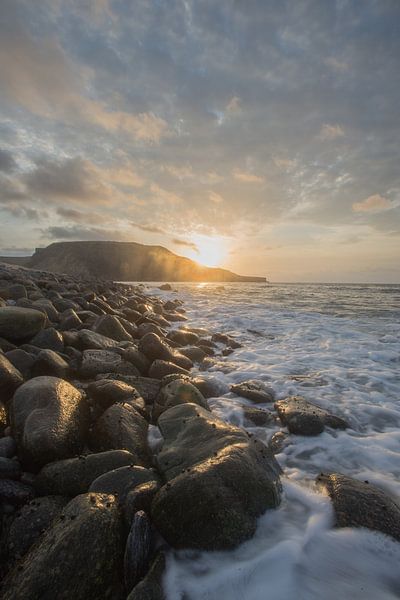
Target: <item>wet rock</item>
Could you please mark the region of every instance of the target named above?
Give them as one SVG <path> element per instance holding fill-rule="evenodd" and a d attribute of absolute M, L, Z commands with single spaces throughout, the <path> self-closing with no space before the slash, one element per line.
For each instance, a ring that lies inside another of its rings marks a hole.
<path fill-rule="evenodd" d="M 127 349 L 123 357 L 130 362 L 139 370 L 142 375 L 146 375 L 147 374 L 151 364 L 151 361 L 141 352 L 136 348 L 132 347 Z"/>
<path fill-rule="evenodd" d="M 105 473 L 124 466 L 131 465 L 134 461 L 134 456 L 129 452 L 125 450 L 111 450 L 109 451 L 92 454 L 50 463 L 44 466 L 38 474 L 34 482 L 34 486 L 38 494 L 42 495 L 51 494 L 59 494 L 65 496 L 75 496 L 87 492 L 92 482 Z"/>
<path fill-rule="evenodd" d="M 8 426 L 8 419 L 6 410 L 4 406 L 0 400 L 0 435 L 3 435 Z"/>
<path fill-rule="evenodd" d="M 137 391 L 147 404 L 151 404 L 155 401 L 160 389 L 160 380 L 154 378 L 138 376 L 131 376 L 111 373 L 107 373 L 101 376 L 101 377 L 108 380 L 115 380 L 122 381 L 135 388 Z"/>
<path fill-rule="evenodd" d="M 0 479 L 0 507 L 6 504 L 14 506 L 21 506 L 34 498 L 35 494 L 34 490 L 31 486 L 21 482 L 9 479 Z"/>
<path fill-rule="evenodd" d="M 59 318 L 59 314 L 57 309 L 56 309 L 51 301 L 47 299 L 40 299 L 32 303 L 32 307 L 43 312 L 48 318 L 52 322 L 58 322 Z"/>
<path fill-rule="evenodd" d="M 220 333 L 214 333 L 211 338 L 212 341 L 217 343 L 221 343 L 226 345 L 233 349 L 237 349 L 243 346 L 232 337 L 226 334 Z"/>
<path fill-rule="evenodd" d="M 320 474 L 317 478 L 317 484 L 325 488 L 332 501 L 335 514 L 337 527 L 362 527 L 379 531 L 400 541 L 400 505 L 382 490 L 367 482 L 362 482 L 340 474 L 334 473 L 330 474 Z"/>
<path fill-rule="evenodd" d="M 181 346 L 186 346 L 194 344 L 199 341 L 199 337 L 197 334 L 190 331 L 182 330 L 174 330 L 169 332 L 167 336 L 167 340 L 171 340 Z"/>
<path fill-rule="evenodd" d="M 14 350 L 17 348 L 16 345 L 8 341 L 1 337 L 0 338 L 0 350 L 4 352 L 4 353 L 8 353 L 9 351 Z"/>
<path fill-rule="evenodd" d="M 11 421 L 12 431 L 17 443 L 19 454 L 22 462 L 39 467 L 49 462 L 70 457 L 79 453 L 83 444 L 88 424 L 88 407 L 79 391 L 65 380 L 53 377 L 42 376 L 32 379 L 19 387 L 13 398 L 11 405 Z"/>
<path fill-rule="evenodd" d="M 100 334 L 87 329 L 81 329 L 78 333 L 79 347 L 81 350 L 92 349 L 102 350 L 112 348 L 117 346 L 118 342 L 112 339 Z"/>
<path fill-rule="evenodd" d="M 19 348 L 6 352 L 6 356 L 7 358 L 21 374 L 24 379 L 29 379 L 31 376 L 31 370 L 33 365 L 35 361 L 35 356 Z"/>
<path fill-rule="evenodd" d="M 113 373 L 136 376 L 140 374 L 138 370 L 129 362 L 125 360 L 117 353 L 111 350 L 84 350 L 82 357 L 82 364 L 80 370 L 81 377 L 88 378 L 93 378 L 97 375 L 105 373 Z"/>
<path fill-rule="evenodd" d="M 298 396 L 294 396 L 279 401 L 274 404 L 275 408 L 283 425 L 287 426 L 290 433 L 301 435 L 309 435 L 307 436 L 317 435 L 323 431 L 326 426 L 336 429 L 344 429 L 349 426 L 344 420 L 313 404 Z"/>
<path fill-rule="evenodd" d="M 71 308 L 62 318 L 60 325 L 60 329 L 63 331 L 69 330 L 80 329 L 83 323 L 77 313 Z"/>
<path fill-rule="evenodd" d="M 157 422 L 165 441 L 157 459 L 159 470 L 168 482 L 156 495 L 152 504 L 152 520 L 164 538 L 175 548 L 193 548 L 205 550 L 220 550 L 234 547 L 252 536 L 256 528 L 256 520 L 266 509 L 276 507 L 280 501 L 280 485 L 279 480 L 280 468 L 269 449 L 256 438 L 250 438 L 246 432 L 219 419 L 204 409 L 193 404 L 182 404 L 165 411 Z"/>
<path fill-rule="evenodd" d="M 163 336 L 165 332 L 158 325 L 154 323 L 148 322 L 143 322 L 145 323 L 140 323 L 137 328 L 137 336 L 139 339 L 143 337 L 149 333 L 153 333 L 161 337 Z"/>
<path fill-rule="evenodd" d="M 132 453 L 134 457 L 134 463 L 145 467 L 151 465 L 151 456 L 147 441 L 148 423 L 132 406 L 126 403 L 115 404 L 106 410 L 96 422 L 91 433 L 91 446 L 93 450 L 102 451 L 116 449 L 125 449 Z"/>
<path fill-rule="evenodd" d="M 45 496 L 31 501 L 19 510 L 8 531 L 5 544 L 8 559 L 11 561 L 21 558 L 50 526 L 53 522 L 61 513 L 63 509 L 69 500 L 60 496 Z"/>
<path fill-rule="evenodd" d="M 42 350 L 36 357 L 32 370 L 33 377 L 44 376 L 44 375 L 57 377 L 63 379 L 67 379 L 70 370 L 69 365 L 58 353 L 52 350 Z"/>
<path fill-rule="evenodd" d="M 144 408 L 144 402 L 135 388 L 122 381 L 113 381 L 106 379 L 103 379 L 90 383 L 87 390 L 89 395 L 97 405 L 104 409 L 106 409 L 118 402 L 138 401 L 138 407 Z"/>
<path fill-rule="evenodd" d="M 63 337 L 60 332 L 54 328 L 50 327 L 49 328 L 43 329 L 30 340 L 30 343 L 40 348 L 47 349 L 51 350 L 55 352 L 63 352 L 64 348 L 64 344 Z"/>
<path fill-rule="evenodd" d="M 158 359 L 176 364 L 182 368 L 188 370 L 193 366 L 191 360 L 179 353 L 173 349 L 155 333 L 149 333 L 140 339 L 138 346 L 138 350 L 144 354 L 150 361 L 154 361 Z"/>
<path fill-rule="evenodd" d="M 20 479 L 21 475 L 21 468 L 19 462 L 10 458 L 0 457 L 0 479 L 9 479 L 16 480 Z"/>
<path fill-rule="evenodd" d="M 133 337 L 126 330 L 122 325 L 117 317 L 112 315 L 107 314 L 99 317 L 96 321 L 93 327 L 93 330 L 98 333 L 114 340 L 118 342 L 126 340 L 131 341 Z"/>
<path fill-rule="evenodd" d="M 0 308 L 0 336 L 11 342 L 18 341 L 31 338 L 39 332 L 45 325 L 46 317 L 42 312 L 33 309 L 7 306 Z"/>
<path fill-rule="evenodd" d="M 207 410 L 209 410 L 208 403 L 199 390 L 193 385 L 190 383 L 177 379 L 164 386 L 161 390 L 154 405 L 153 412 L 153 419 L 156 423 L 161 414 L 167 409 L 180 404 L 189 403 L 197 404 Z"/>
<path fill-rule="evenodd" d="M 171 362 L 166 361 L 157 359 L 152 364 L 149 370 L 149 377 L 158 379 L 162 379 L 168 375 L 173 374 L 185 375 L 189 375 L 189 371 Z"/>
<path fill-rule="evenodd" d="M 274 401 L 275 395 L 272 389 L 267 387 L 264 382 L 256 380 L 249 380 L 231 386 L 231 391 L 236 394 L 240 396 L 248 399 L 256 403 L 268 403 Z"/>
<path fill-rule="evenodd" d="M 167 291 L 172 291 L 172 287 L 169 283 L 165 283 L 160 286 L 159 287 L 160 290 Z"/>
<path fill-rule="evenodd" d="M 24 380 L 21 374 L 8 359 L 4 354 L 0 353 L 0 398 L 3 402 L 7 403 L 13 395 L 17 388 L 23 384 Z"/>
<path fill-rule="evenodd" d="M 207 355 L 207 354 L 203 349 L 196 346 L 187 346 L 189 347 L 182 348 L 180 351 L 183 355 L 190 359 L 193 362 L 202 362 Z"/>
<path fill-rule="evenodd" d="M 279 432 L 274 433 L 269 441 L 268 445 L 271 450 L 274 454 L 278 454 L 282 452 L 285 447 L 289 442 L 289 437 L 290 437 L 288 433 L 281 431 L 277 431 Z"/>
<path fill-rule="evenodd" d="M 153 554 L 154 541 L 152 528 L 149 519 L 144 511 L 138 511 L 135 515 L 131 526 L 126 545 L 124 557 L 124 570 L 125 588 L 128 593 L 137 585 L 147 572 L 149 568 L 151 558 Z"/>
<path fill-rule="evenodd" d="M 28 598 L 32 600 L 89 600 L 120 600 L 124 597 L 121 584 L 123 550 L 124 552 L 120 513 L 115 499 L 111 496 L 96 494 L 85 494 L 75 498 L 66 506 L 59 518 L 44 534 L 39 543 L 34 545 L 17 566 L 6 578 L 3 584 L 3 600 L 16 600 Z"/>
<path fill-rule="evenodd" d="M 27 298 L 27 291 L 25 286 L 21 284 L 12 284 L 6 287 L 2 287 L 0 290 L 0 296 L 5 299 L 17 300 L 20 298 Z"/>
<path fill-rule="evenodd" d="M 130 526 L 137 511 L 142 510 L 149 514 L 151 509 L 151 505 L 155 495 L 159 491 L 161 484 L 158 480 L 154 479 L 136 486 L 135 488 L 129 491 L 126 496 L 123 507 L 125 521 L 130 528 Z"/>
<path fill-rule="evenodd" d="M 275 423 L 275 416 L 271 412 L 266 410 L 253 407 L 246 406 L 242 406 L 243 411 L 244 423 L 245 426 L 249 426 L 253 425 L 261 427 L 266 425 Z"/>
<path fill-rule="evenodd" d="M 160 552 L 153 562 L 149 571 L 142 581 L 137 585 L 136 585 L 127 598 L 127 600 L 165 600 L 165 595 L 163 589 L 163 577 L 165 570 L 166 562 L 164 553 Z"/>
<path fill-rule="evenodd" d="M 158 478 L 152 470 L 139 466 L 130 465 L 117 468 L 102 475 L 92 482 L 89 491 L 94 492 L 112 494 L 117 497 L 121 505 L 124 504 L 128 494 L 138 486 L 146 483 L 153 482 L 158 483 Z"/>
<path fill-rule="evenodd" d="M 13 457 L 16 453 L 17 448 L 16 445 L 14 438 L 10 436 L 5 436 L 7 437 L 0 438 L 0 457 L 9 458 Z"/>

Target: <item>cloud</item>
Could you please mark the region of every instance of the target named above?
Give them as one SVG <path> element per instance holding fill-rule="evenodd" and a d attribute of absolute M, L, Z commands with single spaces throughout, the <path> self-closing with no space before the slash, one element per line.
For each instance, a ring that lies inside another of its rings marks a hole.
<path fill-rule="evenodd" d="M 68 227 L 58 226 L 51 226 L 42 230 L 42 238 L 46 239 L 59 240 L 94 241 L 131 241 L 127 233 L 117 229 L 106 229 L 94 227 L 88 227 L 72 226 Z"/>
<path fill-rule="evenodd" d="M 12 154 L 8 151 L 0 148 L 0 171 L 5 172 L 9 172 L 13 171 L 16 167 L 16 163 L 14 159 Z"/>
<path fill-rule="evenodd" d="M 392 206 L 390 201 L 379 194 L 375 194 L 366 198 L 366 199 L 360 202 L 353 203 L 352 208 L 354 212 L 370 213 L 374 213 L 383 211 L 390 208 Z"/>
<path fill-rule="evenodd" d="M 334 70 L 338 72 L 345 72 L 349 70 L 349 64 L 346 62 L 338 59 L 334 57 L 329 57 L 324 60 L 326 65 L 330 67 Z"/>
<path fill-rule="evenodd" d="M 210 191 L 209 194 L 209 200 L 215 204 L 221 204 L 224 200 L 222 196 L 214 191 Z"/>
<path fill-rule="evenodd" d="M 162 202 L 171 205 L 175 205 L 183 203 L 183 198 L 171 191 L 166 190 L 161 188 L 158 184 L 154 183 L 150 185 L 150 190 L 154 199 L 158 202 Z"/>
<path fill-rule="evenodd" d="M 237 96 L 233 96 L 230 100 L 226 106 L 225 110 L 231 113 L 233 113 L 237 112 L 241 110 L 241 99 Z"/>
<path fill-rule="evenodd" d="M 130 220 L 130 224 L 134 227 L 139 229 L 142 231 L 149 233 L 162 234 L 166 234 L 167 232 L 163 229 L 162 228 L 155 225 L 146 224 L 142 224 L 131 221 Z"/>
<path fill-rule="evenodd" d="M 197 253 L 199 253 L 199 249 L 197 245 L 195 243 L 175 238 L 170 241 L 175 245 L 180 246 L 187 247 L 191 249 Z"/>
<path fill-rule="evenodd" d="M 64 207 L 59 207 L 56 211 L 58 215 L 70 221 L 80 223 L 92 223 L 101 224 L 109 223 L 113 219 L 108 216 L 97 213 L 87 212 L 83 212 L 72 208 Z"/>
<path fill-rule="evenodd" d="M 264 183 L 265 179 L 264 177 L 256 175 L 256 174 L 236 168 L 236 169 L 233 170 L 233 175 L 235 179 L 241 182 L 246 183 Z"/>
<path fill-rule="evenodd" d="M 333 140 L 345 136 L 345 133 L 342 127 L 338 124 L 323 124 L 319 133 L 319 138 L 322 140 Z"/>

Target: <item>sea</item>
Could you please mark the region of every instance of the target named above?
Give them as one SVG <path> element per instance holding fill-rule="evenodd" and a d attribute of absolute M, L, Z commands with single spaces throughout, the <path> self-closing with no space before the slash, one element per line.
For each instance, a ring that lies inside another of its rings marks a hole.
<path fill-rule="evenodd" d="M 168 600 L 392 600 L 400 598 L 400 544 L 384 534 L 365 529 L 335 528 L 331 500 L 314 484 L 318 473 L 338 472 L 374 484 L 396 498 L 400 499 L 400 285 L 278 284 L 181 284 L 173 284 L 174 292 L 161 291 L 153 284 L 147 286 L 149 293 L 166 299 L 178 298 L 184 301 L 188 325 L 233 335 L 243 346 L 229 356 L 218 358 L 207 372 L 195 369 L 200 374 L 213 377 L 220 385 L 220 394 L 209 401 L 212 410 L 228 422 L 243 425 L 242 405 L 250 402 L 231 393 L 229 385 L 251 379 L 260 380 L 273 389 L 277 399 L 298 395 L 346 419 L 351 426 L 344 431 L 328 430 L 315 437 L 290 436 L 281 452 L 275 456 L 283 469 L 283 498 L 280 506 L 260 516 L 255 536 L 233 551 L 215 552 L 171 551 L 168 556 L 165 583 Z M 276 431 L 285 429 L 278 425 L 274 426 L 246 428 L 266 443 Z"/>

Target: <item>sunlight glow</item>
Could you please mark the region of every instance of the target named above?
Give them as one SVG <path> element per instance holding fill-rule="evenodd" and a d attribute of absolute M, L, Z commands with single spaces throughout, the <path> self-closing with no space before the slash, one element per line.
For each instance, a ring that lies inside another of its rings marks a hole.
<path fill-rule="evenodd" d="M 196 247 L 198 251 L 194 250 L 191 250 L 187 253 L 192 259 L 201 264 L 208 267 L 216 267 L 221 266 L 228 253 L 228 249 L 227 240 L 222 237 L 216 237 L 197 234 L 193 234 L 190 239 Z"/>

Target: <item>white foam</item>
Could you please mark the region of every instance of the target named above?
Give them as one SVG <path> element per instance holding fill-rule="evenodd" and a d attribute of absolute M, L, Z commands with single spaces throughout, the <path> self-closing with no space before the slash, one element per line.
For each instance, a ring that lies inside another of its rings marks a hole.
<path fill-rule="evenodd" d="M 252 379 L 262 380 L 274 389 L 277 399 L 296 394 L 348 420 L 351 427 L 344 431 L 328 430 L 316 437 L 291 436 L 289 442 L 277 457 L 285 472 L 284 499 L 278 510 L 269 511 L 261 518 L 255 537 L 233 552 L 219 553 L 170 553 L 166 580 L 169 599 L 289 600 L 339 599 L 388 600 L 400 597 L 400 581 L 398 571 L 400 544 L 381 534 L 365 530 L 332 530 L 330 501 L 314 487 L 315 476 L 321 471 L 337 471 L 375 484 L 400 498 L 400 359 L 399 286 L 269 286 L 225 284 L 223 291 L 216 286 L 179 285 L 179 297 L 184 300 L 190 324 L 234 335 L 244 346 L 225 359 L 221 359 L 210 372 L 226 385 Z M 210 401 L 213 410 L 221 417 L 236 424 L 242 424 L 241 405 L 249 402 L 230 393 Z M 266 442 L 278 426 L 253 429 Z"/>

